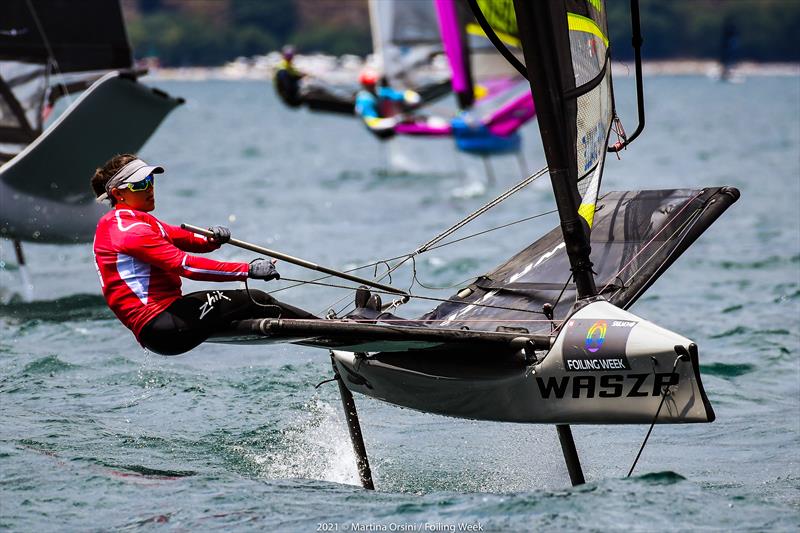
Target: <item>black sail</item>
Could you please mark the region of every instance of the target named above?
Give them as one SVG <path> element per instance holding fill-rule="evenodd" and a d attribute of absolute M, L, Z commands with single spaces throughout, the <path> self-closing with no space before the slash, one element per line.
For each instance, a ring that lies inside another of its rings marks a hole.
<path fill-rule="evenodd" d="M 95 202 L 87 180 L 98 166 L 115 154 L 137 152 L 171 110 L 184 101 L 137 82 L 144 71 L 135 69 L 119 0 L 1 0 L 0 5 L 0 237 L 23 241 L 63 244 L 91 241 L 96 221 L 106 209 Z M 68 96 L 66 107 L 57 110 L 55 104 L 63 96 Z"/>
<path fill-rule="evenodd" d="M 45 64 L 54 60 L 60 73 L 99 70 L 125 69 L 132 67 L 132 56 L 119 3 L 107 0 L 3 0 L 0 21 L 0 61 L 10 60 L 28 63 Z"/>
<path fill-rule="evenodd" d="M 0 19 L 0 163 L 9 160 L 42 133 L 48 110 L 61 95 L 83 91 L 105 73 L 114 70 L 131 70 L 133 66 L 132 50 L 129 44 L 119 2 L 114 0 L 3 0 Z"/>
<path fill-rule="evenodd" d="M 536 103 L 540 129 L 565 239 L 580 298 L 596 293 L 591 267 L 589 239 L 614 110 L 611 85 L 610 44 L 608 40 L 605 5 L 602 0 L 565 0 L 542 2 L 515 0 L 514 5 L 529 79 Z"/>

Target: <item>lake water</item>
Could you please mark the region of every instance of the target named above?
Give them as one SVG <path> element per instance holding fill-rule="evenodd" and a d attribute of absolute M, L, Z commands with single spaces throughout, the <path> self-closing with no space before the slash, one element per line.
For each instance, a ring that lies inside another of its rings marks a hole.
<path fill-rule="evenodd" d="M 698 341 L 704 385 L 718 416 L 713 424 L 656 427 L 632 478 L 624 478 L 646 433 L 647 426 L 575 426 L 573 430 L 588 483 L 571 489 L 554 427 L 455 420 L 405 410 L 356 396 L 377 492 L 361 490 L 335 384 L 313 386 L 332 376 L 327 352 L 294 346 L 232 347 L 207 344 L 182 357 L 165 358 L 145 352 L 104 306 L 89 246 L 25 246 L 35 287 L 35 302 L 18 303 L 18 274 L 11 245 L 1 242 L 0 338 L 0 529 L 39 531 L 120 529 L 341 531 L 360 530 L 451 531 L 462 525 L 491 530 L 797 530 L 800 518 L 800 78 L 756 77 L 728 85 L 702 77 L 662 77 L 646 79 L 647 129 L 619 161 L 609 158 L 602 190 L 733 185 L 743 196 L 635 305 L 632 311 Z M 169 222 L 231 226 L 234 236 L 340 269 L 408 252 L 521 179 L 517 159 L 493 160 L 494 182 L 487 180 L 482 161 L 456 154 L 449 141 L 399 140 L 387 151 L 353 120 L 283 109 L 267 82 L 146 82 L 186 98 L 140 153 L 168 170 L 157 186 L 157 216 Z M 418 279 L 431 286 L 450 286 L 493 268 L 558 223 L 550 216 L 436 250 L 417 261 Z M 467 227 L 461 236 L 552 209 L 552 192 L 546 177 Z M 349 293 L 334 288 L 305 286 L 278 293 L 282 299 L 320 313 Z M 620 112 L 629 132 L 636 124 L 632 79 L 619 77 L 616 90 Z M 526 169 L 533 171 L 545 165 L 535 122 L 524 129 Z M 247 261 L 254 256 L 229 246 L 214 256 Z M 284 262 L 278 266 L 286 278 L 311 276 Z M 401 314 L 421 315 L 431 304 L 411 302 Z M 399 287 L 410 283 L 410 272 L 401 270 L 393 280 Z M 414 288 L 418 293 L 444 297 L 452 292 Z M 209 284 L 186 282 L 186 291 Z"/>

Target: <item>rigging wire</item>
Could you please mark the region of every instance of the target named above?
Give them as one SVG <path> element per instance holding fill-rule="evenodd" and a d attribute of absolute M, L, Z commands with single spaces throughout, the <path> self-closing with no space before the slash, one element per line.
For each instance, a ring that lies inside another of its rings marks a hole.
<path fill-rule="evenodd" d="M 487 20 L 476 0 L 468 0 L 469 6 L 476 20 L 486 36 L 495 47 L 500 54 L 516 69 L 523 78 L 528 79 L 528 74 L 526 66 L 509 50 L 498 36 L 491 25 Z"/>
<path fill-rule="evenodd" d="M 62 73 L 51 44 L 31 0 L 25 0 L 34 21 L 41 36 L 48 55 L 48 67 L 52 65 L 52 69 L 61 79 L 61 86 L 68 101 L 72 104 L 72 95 L 70 94 L 68 86 L 64 78 L 64 74 Z M 49 80 L 50 74 L 50 68 L 45 69 L 46 80 Z M 43 101 L 47 98 L 43 94 Z M 42 117 L 38 117 L 38 120 L 42 120 Z"/>
<path fill-rule="evenodd" d="M 557 213 L 557 209 L 553 209 L 545 212 L 520 219 L 498 226 L 481 231 L 456 239 L 430 247 L 427 251 L 438 249 L 453 244 L 494 231 L 512 226 L 524 222 L 552 214 Z"/>
<path fill-rule="evenodd" d="M 665 386 L 662 392 L 662 397 L 654 417 L 636 456 L 628 472 L 626 477 L 630 477 L 646 445 L 663 406 L 668 396 L 672 396 L 668 386 Z M 678 362 L 682 360 L 685 356 L 683 355 L 678 355 L 674 362 L 671 373 L 674 374 L 677 367 Z"/>
<path fill-rule="evenodd" d="M 551 214 L 556 213 L 558 210 L 552 210 L 521 219 L 505 224 L 491 228 L 440 244 L 430 247 L 427 251 L 434 250 L 472 238 L 497 230 L 506 228 L 516 224 L 528 221 Z M 411 258 L 413 266 L 413 281 L 425 288 L 432 290 L 445 290 L 452 289 L 463 286 L 468 281 L 474 279 L 474 276 L 448 286 L 440 287 L 430 286 L 420 282 L 416 268 L 416 259 L 412 256 Z"/>
<path fill-rule="evenodd" d="M 415 250 L 414 255 L 422 253 L 428 250 L 432 246 L 471 222 L 486 212 L 495 207 L 533 182 L 540 177 L 548 172 L 548 167 L 544 167 L 526 178 L 497 197 L 447 229 Z"/>
<path fill-rule="evenodd" d="M 412 298 L 443 303 L 449 303 L 461 305 L 497 309 L 536 314 L 543 314 L 542 311 L 528 309 L 524 309 L 473 302 L 451 300 L 446 298 L 438 298 L 429 296 L 411 295 Z M 305 283 L 327 287 L 353 290 L 356 288 L 351 286 L 317 282 L 305 281 Z M 394 296 L 398 294 L 375 289 L 371 289 L 371 293 L 384 294 Z M 281 278 L 291 282 L 304 281 L 288 278 Z"/>
<path fill-rule="evenodd" d="M 623 280 L 621 276 L 625 269 L 629 267 L 636 258 L 646 251 L 649 246 L 654 242 L 655 236 L 633 256 L 633 258 L 615 274 L 611 281 L 604 286 L 602 292 L 612 285 L 614 279 L 618 279 L 622 281 L 622 286 L 617 289 L 609 298 L 615 297 L 619 292 L 628 288 L 633 280 L 639 272 L 655 259 L 656 255 L 661 250 L 679 234 L 685 232 L 676 245 L 679 246 L 683 241 L 688 233 L 687 228 L 697 223 L 707 208 L 707 206 L 692 215 L 670 234 L 658 248 L 654 250 L 646 260 L 628 277 L 627 281 Z M 630 300 L 633 301 L 639 293 Z M 664 225 L 667 227 L 671 220 Z M 643 286 L 647 286 L 646 282 Z"/>
<path fill-rule="evenodd" d="M 673 250 L 674 251 L 681 244 L 688 234 L 690 229 L 689 225 L 694 226 L 700 219 L 708 206 L 694 214 L 692 218 L 688 219 L 674 232 L 670 236 L 660 247 L 654 251 L 651 255 L 631 276 L 628 280 L 629 285 L 638 272 L 639 272 L 652 261 L 657 253 L 666 246 L 669 241 L 677 235 L 683 232 L 683 234 Z M 614 293 L 615 295 L 626 287 L 624 286 Z M 635 300 L 639 293 L 633 296 L 631 301 Z M 655 276 L 655 272 L 651 277 Z M 646 286 L 646 283 L 642 286 Z"/>
<path fill-rule="evenodd" d="M 665 222 L 663 226 L 627 263 L 615 274 L 614 278 L 618 277 L 623 272 L 633 263 L 638 256 L 654 242 L 657 237 L 669 227 L 669 222 L 679 216 L 693 201 L 699 197 L 702 192 L 700 192 L 686 202 L 680 210 L 672 216 L 671 220 Z M 608 282 L 600 292 L 602 292 L 610 286 L 611 282 Z M 676 233 L 672 233 L 673 237 Z M 669 241 L 668 238 L 665 243 Z"/>
<path fill-rule="evenodd" d="M 454 233 L 488 211 L 529 185 L 548 172 L 548 167 L 544 167 L 521 181 L 498 196 L 489 202 L 485 204 L 428 241 L 409 254 L 406 255 L 379 278 L 375 281 L 380 281 L 396 270 L 411 258 L 430 250 L 433 246 Z M 336 301 L 329 307 L 333 308 L 343 301 L 347 297 L 343 297 Z M 336 313 L 338 314 L 342 312 L 351 304 L 348 304 Z"/>
<path fill-rule="evenodd" d="M 552 210 L 520 219 L 484 230 L 439 244 L 430 247 L 428 251 L 435 250 L 495 231 L 556 213 L 556 209 Z M 374 262 L 344 270 L 343 272 L 348 273 L 371 267 L 376 267 L 384 263 L 389 268 L 389 262 L 404 258 L 410 258 L 412 254 L 408 253 L 390 258 L 379 260 Z M 333 277 L 332 275 L 325 275 L 309 280 L 298 280 L 298 283 L 264 292 L 272 294 L 301 286 L 309 282 L 321 281 Z M 474 279 L 474 277 L 470 277 L 454 285 L 440 288 L 439 290 L 444 290 L 462 286 L 468 281 Z M 437 290 L 437 288 L 427 286 L 421 283 L 418 283 L 422 286 L 433 290 Z M 373 276 L 377 278 L 377 270 Z"/>

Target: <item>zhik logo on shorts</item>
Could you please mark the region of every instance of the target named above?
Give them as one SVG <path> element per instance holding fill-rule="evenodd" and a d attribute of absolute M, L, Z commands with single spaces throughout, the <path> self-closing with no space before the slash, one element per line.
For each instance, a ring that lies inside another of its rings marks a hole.
<path fill-rule="evenodd" d="M 209 313 L 214 309 L 214 304 L 224 299 L 230 301 L 232 300 L 221 292 L 223 291 L 214 291 L 206 294 L 207 301 L 203 303 L 200 307 L 200 314 L 199 319 L 201 320 Z"/>

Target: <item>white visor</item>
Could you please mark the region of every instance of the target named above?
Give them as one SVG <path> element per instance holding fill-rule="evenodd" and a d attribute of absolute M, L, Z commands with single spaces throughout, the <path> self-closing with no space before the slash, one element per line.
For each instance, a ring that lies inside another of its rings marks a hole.
<path fill-rule="evenodd" d="M 149 165 L 141 159 L 134 159 L 125 165 L 110 178 L 105 186 L 106 192 L 97 197 L 96 201 L 101 202 L 110 198 L 110 191 L 127 183 L 135 183 L 143 180 L 151 174 L 159 174 L 164 172 L 164 168 L 156 165 Z"/>

